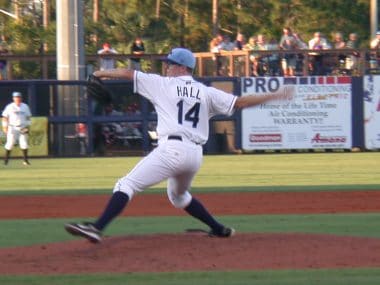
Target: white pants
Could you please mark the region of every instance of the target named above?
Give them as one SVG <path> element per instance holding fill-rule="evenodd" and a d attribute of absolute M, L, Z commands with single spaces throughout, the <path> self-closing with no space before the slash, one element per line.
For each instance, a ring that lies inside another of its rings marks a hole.
<path fill-rule="evenodd" d="M 203 151 L 201 145 L 197 145 L 191 142 L 184 142 L 177 140 L 160 141 L 158 146 L 147 156 L 140 161 L 131 171 L 131 172 L 116 182 L 113 192 L 120 191 L 126 193 L 131 200 L 133 195 L 143 190 L 164 180 L 168 179 L 167 188 L 168 197 L 171 203 L 177 208 L 185 208 L 191 201 L 192 197 L 189 192 L 193 178 L 202 164 Z"/>
<path fill-rule="evenodd" d="M 9 126 L 8 129 L 7 136 L 7 140 L 5 145 L 5 149 L 10 151 L 18 140 L 19 146 L 22 149 L 27 149 L 28 147 L 28 134 L 22 134 L 20 131 L 20 129 L 22 128 L 18 127 Z"/>

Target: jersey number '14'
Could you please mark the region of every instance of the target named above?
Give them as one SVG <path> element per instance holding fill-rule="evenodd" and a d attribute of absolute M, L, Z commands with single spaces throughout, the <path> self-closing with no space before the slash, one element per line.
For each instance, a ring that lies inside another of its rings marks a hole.
<path fill-rule="evenodd" d="M 183 100 L 182 100 L 177 103 L 178 111 L 178 122 L 179 124 L 183 124 L 183 119 L 186 121 L 192 122 L 192 127 L 195 128 L 196 128 L 199 121 L 200 102 L 195 103 L 186 113 L 183 117 Z"/>

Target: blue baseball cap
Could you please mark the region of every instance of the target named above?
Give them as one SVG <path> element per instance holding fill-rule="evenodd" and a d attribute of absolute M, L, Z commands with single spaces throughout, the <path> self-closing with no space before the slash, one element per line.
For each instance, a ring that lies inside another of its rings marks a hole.
<path fill-rule="evenodd" d="M 22 96 L 21 92 L 18 92 L 16 91 L 12 93 L 12 97 L 22 97 Z"/>
<path fill-rule="evenodd" d="M 196 60 L 193 54 L 190 50 L 183 48 L 175 48 L 171 50 L 171 51 L 168 55 L 165 61 L 174 63 L 180 65 L 185 66 L 191 69 L 194 69 L 196 64 Z"/>

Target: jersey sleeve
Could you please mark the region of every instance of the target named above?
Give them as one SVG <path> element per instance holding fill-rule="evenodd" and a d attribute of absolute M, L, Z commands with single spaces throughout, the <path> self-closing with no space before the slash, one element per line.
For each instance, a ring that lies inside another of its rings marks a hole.
<path fill-rule="evenodd" d="M 29 106 L 25 104 L 26 108 L 26 117 L 30 118 L 32 116 Z"/>
<path fill-rule="evenodd" d="M 231 94 L 220 90 L 213 87 L 207 87 L 209 88 L 208 92 L 210 101 L 210 117 L 212 117 L 216 115 L 224 115 L 231 116 L 234 112 L 234 107 L 237 96 Z"/>
<path fill-rule="evenodd" d="M 160 84 L 161 80 L 161 76 L 154 74 L 150 74 L 137 71 L 135 71 L 134 76 L 134 92 L 139 94 L 146 98 L 152 102 L 154 102 L 155 94 L 159 93 Z"/>
<path fill-rule="evenodd" d="M 25 107 L 26 111 L 26 125 L 29 126 L 31 125 L 31 116 L 32 116 L 29 106 L 25 104 L 26 108 Z"/>
<path fill-rule="evenodd" d="M 4 109 L 2 113 L 2 117 L 9 117 L 9 109 L 8 104 L 5 109 Z"/>

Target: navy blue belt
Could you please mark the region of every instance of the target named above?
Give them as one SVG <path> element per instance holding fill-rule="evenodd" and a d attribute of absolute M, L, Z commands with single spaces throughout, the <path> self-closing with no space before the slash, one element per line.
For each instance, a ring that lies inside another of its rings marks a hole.
<path fill-rule="evenodd" d="M 170 140 L 176 140 L 183 141 L 183 140 L 182 136 L 176 135 L 169 135 L 167 139 Z M 202 144 L 192 141 L 191 142 L 197 145 L 201 145 Z"/>
<path fill-rule="evenodd" d="M 177 140 L 182 141 L 182 137 L 178 135 L 169 135 L 168 138 L 168 140 Z"/>

